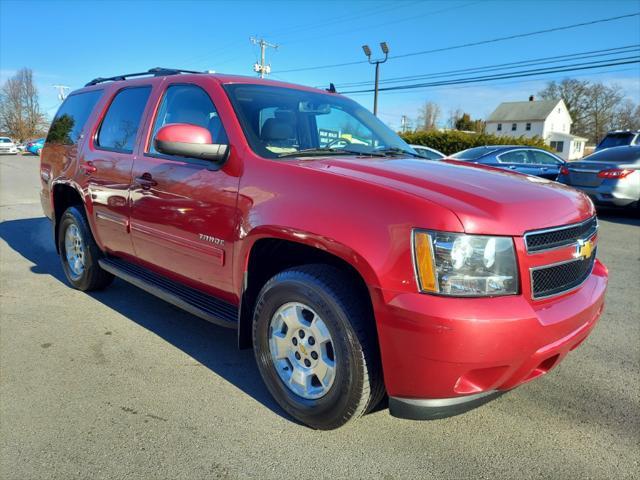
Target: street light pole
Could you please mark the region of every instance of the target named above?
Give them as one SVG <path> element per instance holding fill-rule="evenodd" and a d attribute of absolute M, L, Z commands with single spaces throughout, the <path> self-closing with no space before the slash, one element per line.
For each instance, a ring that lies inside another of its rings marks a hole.
<path fill-rule="evenodd" d="M 362 49 L 367 57 L 370 64 L 375 64 L 375 76 L 374 97 L 373 114 L 377 116 L 378 93 L 379 89 L 379 67 L 381 63 L 385 63 L 388 58 L 389 49 L 386 42 L 381 42 L 380 45 L 381 49 L 384 54 L 384 59 L 371 60 L 371 51 L 368 45 L 363 45 Z"/>

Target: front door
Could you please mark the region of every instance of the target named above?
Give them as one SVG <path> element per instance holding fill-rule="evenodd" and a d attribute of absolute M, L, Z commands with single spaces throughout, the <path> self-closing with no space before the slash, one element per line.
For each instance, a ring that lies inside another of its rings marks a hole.
<path fill-rule="evenodd" d="M 214 143 L 228 143 L 224 127 L 212 100 L 204 85 L 178 83 L 180 79 L 167 81 L 158 96 L 156 113 L 148 122 L 150 133 L 143 153 L 134 160 L 131 196 L 132 204 L 130 226 L 136 256 L 144 262 L 176 279 L 226 299 L 232 300 L 232 251 L 236 226 L 236 205 L 239 177 L 227 164 L 220 169 L 206 160 L 164 155 L 154 150 L 153 139 L 159 128 L 170 123 L 183 123 L 196 125 L 209 129 Z"/>

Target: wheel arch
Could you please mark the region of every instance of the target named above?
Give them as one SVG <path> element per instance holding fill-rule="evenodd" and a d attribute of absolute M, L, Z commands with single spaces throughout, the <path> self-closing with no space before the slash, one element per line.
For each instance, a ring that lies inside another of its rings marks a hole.
<path fill-rule="evenodd" d="M 83 200 L 83 196 L 80 191 L 73 183 L 60 181 L 53 184 L 51 188 L 51 201 L 53 213 L 52 219 L 53 223 L 53 234 L 57 252 L 59 253 L 58 238 L 58 226 L 61 218 L 64 213 L 69 207 L 74 206 L 81 208 L 87 214 L 86 204 Z"/>
<path fill-rule="evenodd" d="M 347 272 L 354 280 L 362 295 L 366 295 L 366 300 L 371 310 L 372 321 L 374 321 L 371 288 L 379 285 L 378 278 L 373 269 L 363 257 L 352 249 L 327 238 L 308 233 L 279 228 L 262 228 L 245 239 L 238 258 L 235 278 L 242 279 L 238 331 L 238 344 L 240 348 L 249 348 L 252 344 L 251 336 L 254 305 L 261 288 L 269 279 L 279 272 L 296 266 L 310 264 L 326 264 L 335 266 Z"/>

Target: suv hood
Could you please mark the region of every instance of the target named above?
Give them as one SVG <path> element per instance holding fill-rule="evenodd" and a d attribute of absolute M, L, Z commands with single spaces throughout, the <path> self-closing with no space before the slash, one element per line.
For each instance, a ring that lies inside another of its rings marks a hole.
<path fill-rule="evenodd" d="M 490 167 L 458 161 L 431 161 L 409 158 L 385 158 L 325 157 L 312 160 L 300 160 L 298 164 L 306 168 L 321 170 L 331 174 L 344 176 L 406 193 L 437 204 L 450 210 L 458 217 L 466 233 L 521 236 L 525 231 L 580 222 L 595 213 L 592 203 L 584 194 L 572 188 L 542 178 L 510 172 Z"/>

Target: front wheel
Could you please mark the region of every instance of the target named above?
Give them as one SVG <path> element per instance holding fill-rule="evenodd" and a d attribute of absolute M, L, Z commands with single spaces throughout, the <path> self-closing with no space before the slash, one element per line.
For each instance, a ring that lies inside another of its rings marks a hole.
<path fill-rule="evenodd" d="M 98 263 L 102 254 L 93 237 L 86 220 L 84 213 L 77 207 L 69 207 L 62 216 L 58 228 L 58 247 L 64 272 L 69 282 L 74 288 L 84 291 L 103 289 L 113 281 L 113 275 L 101 268 Z"/>
<path fill-rule="evenodd" d="M 364 291 L 339 269 L 325 265 L 307 265 L 283 271 L 267 282 L 259 294 L 254 315 L 253 338 L 256 360 L 263 379 L 274 398 L 294 418 L 314 428 L 326 430 L 337 428 L 358 417 L 375 406 L 382 398 L 384 391 L 374 320 Z"/>

